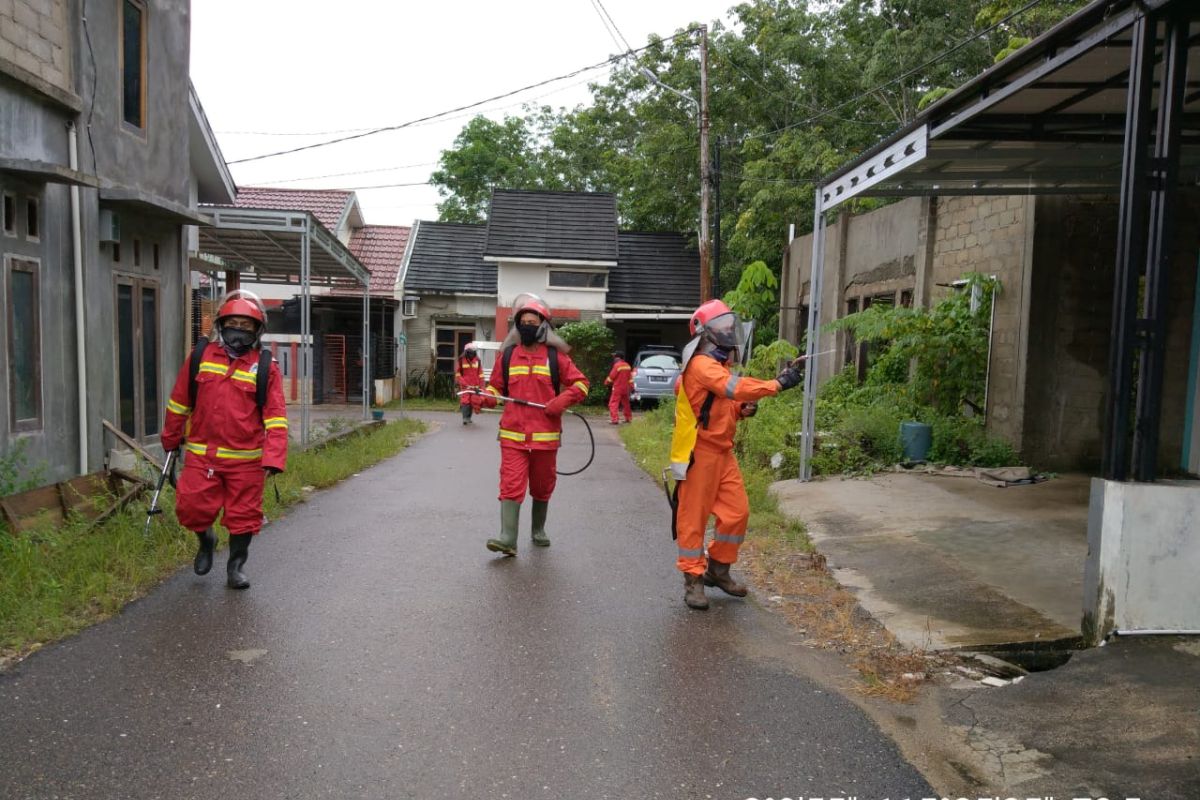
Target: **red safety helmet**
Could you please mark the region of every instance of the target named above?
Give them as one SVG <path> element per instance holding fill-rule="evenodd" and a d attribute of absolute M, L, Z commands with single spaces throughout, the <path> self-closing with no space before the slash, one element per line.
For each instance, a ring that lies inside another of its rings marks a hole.
<path fill-rule="evenodd" d="M 243 316 L 256 320 L 262 327 L 266 321 L 265 307 L 260 299 L 251 292 L 244 290 L 234 290 L 227 295 L 216 315 L 216 321 L 219 325 L 224 318 L 232 316 Z"/>
<path fill-rule="evenodd" d="M 733 314 L 732 310 L 720 299 L 712 299 L 704 303 L 693 312 L 689 321 L 689 333 L 694 336 L 709 326 L 716 317 L 726 314 Z"/>
<path fill-rule="evenodd" d="M 551 313 L 549 308 L 541 298 L 535 294 L 529 293 L 524 293 L 517 296 L 514 301 L 512 314 L 514 322 L 519 318 L 521 314 L 527 311 L 531 311 L 538 314 L 544 322 L 549 322 L 551 318 Z"/>

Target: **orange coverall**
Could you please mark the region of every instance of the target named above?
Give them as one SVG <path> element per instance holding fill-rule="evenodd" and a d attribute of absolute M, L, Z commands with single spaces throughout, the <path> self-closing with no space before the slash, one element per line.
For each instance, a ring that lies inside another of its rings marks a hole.
<path fill-rule="evenodd" d="M 745 537 L 749 515 L 748 499 L 733 449 L 736 426 L 741 416 L 741 403 L 777 395 L 780 385 L 774 380 L 764 380 L 733 375 L 725 365 L 708 355 L 701 354 L 692 357 L 688 363 L 677 391 L 677 402 L 688 402 L 697 419 L 710 392 L 714 395 L 707 424 L 700 423 L 686 479 L 678 483 L 678 503 L 676 522 L 678 555 L 677 566 L 680 571 L 698 575 L 704 573 L 707 566 L 704 547 L 705 531 L 710 514 L 716 516 L 715 537 L 708 550 L 709 557 L 720 563 L 731 564 L 736 562 L 739 548 Z"/>
<path fill-rule="evenodd" d="M 549 501 L 556 483 L 556 454 L 561 442 L 562 419 L 546 414 L 543 409 L 507 402 L 500 420 L 498 436 L 501 448 L 500 484 L 499 500 L 523 501 L 527 490 L 535 501 Z M 546 344 L 538 344 L 532 353 L 519 345 L 514 347 L 509 363 L 508 396 L 545 405 L 556 396 L 552 385 Z M 561 395 L 567 395 L 571 404 L 582 402 L 587 396 L 590 386 L 585 376 L 565 353 L 558 352 L 558 372 Z M 495 397 L 504 394 L 502 359 L 497 359 L 487 389 L 491 406 L 495 404 Z"/>
<path fill-rule="evenodd" d="M 281 375 L 275 362 L 271 361 L 265 406 L 260 410 L 255 399 L 259 352 L 256 348 L 231 361 L 224 348 L 214 341 L 204 351 L 198 374 L 195 408 L 190 408 L 189 383 L 190 353 L 181 368 L 167 404 L 167 414 L 160 441 L 166 452 L 183 446 L 187 458 L 177 486 L 176 513 L 181 526 L 200 533 L 213 524 L 220 510 L 224 508 L 224 524 L 231 534 L 257 533 L 261 527 L 264 468 L 284 471 L 288 445 L 288 423 Z"/>
<path fill-rule="evenodd" d="M 632 419 L 630 396 L 631 387 L 630 383 L 631 373 L 631 366 L 622 359 L 618 359 L 605 380 L 605 384 L 611 386 L 611 394 L 608 405 L 612 422 L 617 423 L 620 412 L 623 410 L 626 421 L 631 423 Z"/>

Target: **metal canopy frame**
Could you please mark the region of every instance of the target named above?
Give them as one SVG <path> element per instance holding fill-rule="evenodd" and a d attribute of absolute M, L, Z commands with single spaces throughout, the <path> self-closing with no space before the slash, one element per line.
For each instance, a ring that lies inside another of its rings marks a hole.
<path fill-rule="evenodd" d="M 370 334 L 369 291 L 370 273 L 356 257 L 309 212 L 209 206 L 200 206 L 210 224 L 199 229 L 199 257 L 225 270 L 238 272 L 252 282 L 295 286 L 301 298 L 300 382 L 301 386 L 301 443 L 306 446 L 310 440 L 313 369 L 311 320 L 312 302 L 311 287 L 315 284 L 344 290 L 361 286 L 363 315 L 363 419 L 369 418 L 370 376 Z"/>
<path fill-rule="evenodd" d="M 1109 401 L 1103 472 L 1111 480 L 1155 480 L 1165 339 L 1165 297 L 1174 222 L 1172 196 L 1180 183 L 1200 185 L 1200 46 L 1200 5 L 1193 0 L 1096 0 L 1014 54 L 934 104 L 917 119 L 820 183 L 815 195 L 805 389 L 801 439 L 800 480 L 811 480 L 817 338 L 820 327 L 825 214 L 856 196 L 1119 194 L 1121 203 Z M 1138 315 L 1138 284 L 1144 275 L 1146 292 Z M 1137 386 L 1133 379 L 1134 359 L 1140 360 Z M 1136 420 L 1129 424 L 1136 399 Z"/>

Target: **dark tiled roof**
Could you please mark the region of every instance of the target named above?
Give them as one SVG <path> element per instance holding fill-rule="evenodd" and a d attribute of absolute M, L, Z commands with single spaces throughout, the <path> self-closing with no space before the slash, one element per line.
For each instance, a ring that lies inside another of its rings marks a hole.
<path fill-rule="evenodd" d="M 391 297 L 394 291 L 397 275 L 401 267 L 411 228 L 399 226 L 368 225 L 353 231 L 348 249 L 371 273 L 370 294 Z"/>
<path fill-rule="evenodd" d="M 239 187 L 235 203 L 236 207 L 310 212 L 329 231 L 336 234 L 338 225 L 354 192 L 346 190 L 320 190 L 286 189 L 267 187 Z"/>
<path fill-rule="evenodd" d="M 685 307 L 691 309 L 698 305 L 700 296 L 699 277 L 699 254 L 686 235 L 675 233 L 623 232 L 619 232 L 619 253 L 618 266 L 609 268 L 608 305 L 655 305 Z"/>
<path fill-rule="evenodd" d="M 488 228 L 481 224 L 465 224 L 419 221 L 416 226 L 404 287 L 405 291 L 432 291 L 444 293 L 470 293 L 495 294 L 497 290 L 497 268 L 495 262 L 487 262 L 481 259 Z"/>
<path fill-rule="evenodd" d="M 549 260 L 600 261 L 612 262 L 617 259 L 617 216 L 615 195 L 606 193 L 494 190 L 492 194 L 484 255 L 492 257 L 533 258 Z"/>

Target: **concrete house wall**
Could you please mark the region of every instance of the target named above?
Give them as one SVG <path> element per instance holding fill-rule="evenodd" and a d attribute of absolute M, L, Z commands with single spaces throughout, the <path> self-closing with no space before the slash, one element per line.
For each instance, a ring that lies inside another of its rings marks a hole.
<path fill-rule="evenodd" d="M 1090 470 L 1099 467 L 1110 341 L 1116 238 L 1116 202 L 1109 197 L 913 197 L 858 217 L 843 214 L 827 228 L 822 323 L 846 315 L 850 300 L 882 293 L 912 291 L 914 305 L 928 308 L 954 289 L 948 285 L 968 271 L 997 276 L 1002 287 L 995 304 L 986 411 L 988 432 L 1012 443 L 1029 463 L 1045 468 Z M 1171 285 L 1160 463 L 1169 471 L 1183 468 L 1185 435 L 1196 428 L 1197 403 L 1188 404 L 1188 389 L 1200 369 L 1192 352 L 1197 279 L 1195 266 L 1200 248 L 1200 203 L 1196 192 L 1181 192 Z M 784 255 L 780 335 L 797 342 L 803 335 L 809 297 L 811 234 L 793 240 Z M 819 379 L 826 380 L 842 368 L 848 357 L 844 333 L 822 332 L 818 350 L 837 350 L 819 359 Z"/>
<path fill-rule="evenodd" d="M 186 328 L 184 231 L 179 219 L 155 205 L 160 200 L 185 209 L 192 199 L 188 146 L 188 76 L 190 4 L 184 0 L 153 0 L 146 4 L 146 127 L 140 132 L 122 121 L 118 2 L 87 2 L 87 22 L 92 48 L 87 47 L 80 2 L 70 0 L 42 3 L 13 0 L 16 16 L 0 20 L 5 41 L 20 40 L 25 46 L 0 50 L 0 157 L 68 165 L 68 123 L 79 127 L 79 171 L 99 178 L 101 189 L 80 189 L 87 369 L 87 470 L 99 469 L 113 440 L 101 428 L 100 419 L 118 422 L 116 327 L 116 282 L 122 277 L 147 281 L 158 291 L 157 387 L 158 416 L 183 356 Z M 42 388 L 42 420 L 38 430 L 17 433 L 10 429 L 7 402 L 0 417 L 0 456 L 20 441 L 46 481 L 80 473 L 73 263 L 70 188 L 60 183 L 17 178 L 0 168 L 0 189 L 39 199 L 42 234 L 38 243 Z M 99 243 L 100 210 L 113 210 L 121 222 L 120 260 L 113 245 Z M 0 235 L 0 253 L 31 255 L 30 244 Z M 0 363 L 8 380 L 8 342 L 0 338 Z M 114 189 L 125 193 L 119 199 L 101 200 L 101 194 Z M 30 16 L 33 5 L 47 12 Z M 143 437 L 153 447 L 158 435 Z M 135 240 L 140 258 L 134 264 Z M 90 116 L 90 137 L 84 129 Z"/>

